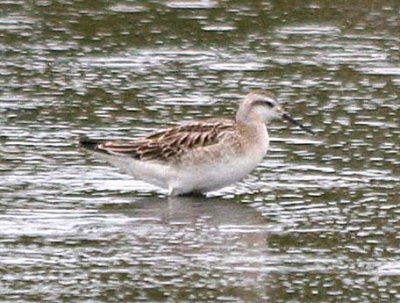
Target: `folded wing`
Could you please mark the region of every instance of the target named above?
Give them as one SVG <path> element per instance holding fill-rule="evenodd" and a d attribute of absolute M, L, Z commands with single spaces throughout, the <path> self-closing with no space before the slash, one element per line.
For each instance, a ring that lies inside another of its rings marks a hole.
<path fill-rule="evenodd" d="M 109 141 L 101 140 L 94 140 L 83 138 L 79 141 L 80 146 L 86 149 L 102 153 L 131 157 L 137 159 L 145 161 L 152 160 L 167 162 L 173 159 L 178 159 L 181 155 L 194 149 L 208 146 L 219 143 L 227 134 L 232 132 L 234 127 L 233 121 L 229 120 L 203 120 L 205 121 L 194 122 L 166 129 L 144 138 L 130 141 L 126 140 Z"/>

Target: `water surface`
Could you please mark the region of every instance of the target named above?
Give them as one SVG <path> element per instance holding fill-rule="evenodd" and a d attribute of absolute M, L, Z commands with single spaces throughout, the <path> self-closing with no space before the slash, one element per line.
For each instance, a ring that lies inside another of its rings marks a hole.
<path fill-rule="evenodd" d="M 0 3 L 0 297 L 4 302 L 123 302 L 400 302 L 400 198 L 399 145 L 400 107 L 399 6 L 395 1 L 335 4 L 318 1 L 293 4 L 284 2 L 250 1 L 29 1 L 7 0 Z M 212 117 L 232 117 L 242 96 L 253 89 L 271 89 L 277 94 L 282 105 L 318 133 L 312 137 L 281 122 L 270 127 L 271 149 L 262 164 L 244 181 L 211 194 L 206 198 L 167 198 L 164 192 L 132 179 L 104 163 L 90 158 L 77 149 L 76 142 L 80 135 L 111 138 L 137 137 L 181 121 Z"/>

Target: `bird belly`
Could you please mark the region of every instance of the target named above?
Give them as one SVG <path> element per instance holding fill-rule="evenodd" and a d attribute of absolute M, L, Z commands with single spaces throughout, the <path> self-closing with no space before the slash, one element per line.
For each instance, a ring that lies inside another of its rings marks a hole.
<path fill-rule="evenodd" d="M 266 148 L 256 153 L 239 155 L 228 159 L 208 163 L 189 166 L 177 173 L 177 178 L 171 182 L 169 187 L 174 189 L 173 193 L 176 195 L 192 192 L 198 192 L 203 193 L 219 189 L 241 180 L 249 174 L 262 160 L 266 152 Z"/>
<path fill-rule="evenodd" d="M 162 188 L 167 188 L 173 172 L 169 166 L 155 162 L 151 161 L 142 161 L 138 160 L 128 157 L 113 155 L 104 154 L 98 153 L 93 154 L 98 158 L 104 160 L 118 168 L 123 172 L 132 176 L 136 179 L 144 181 L 150 184 L 155 185 Z"/>

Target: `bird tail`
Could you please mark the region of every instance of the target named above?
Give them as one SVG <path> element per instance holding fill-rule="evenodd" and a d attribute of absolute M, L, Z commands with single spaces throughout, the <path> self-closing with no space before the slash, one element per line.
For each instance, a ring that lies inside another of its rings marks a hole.
<path fill-rule="evenodd" d="M 78 142 L 78 146 L 81 148 L 88 150 L 95 151 L 103 151 L 99 149 L 99 144 L 103 143 L 101 142 L 103 141 L 99 140 L 90 139 L 86 137 L 80 137 Z"/>

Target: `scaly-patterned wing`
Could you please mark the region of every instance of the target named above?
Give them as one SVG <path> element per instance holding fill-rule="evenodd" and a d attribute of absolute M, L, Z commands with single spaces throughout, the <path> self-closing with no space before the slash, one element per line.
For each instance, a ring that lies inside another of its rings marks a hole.
<path fill-rule="evenodd" d="M 130 141 L 109 141 L 85 139 L 80 139 L 80 146 L 86 149 L 109 154 L 128 156 L 140 160 L 149 160 L 168 161 L 172 159 L 177 159 L 186 152 L 195 148 L 209 146 L 217 143 L 234 129 L 234 122 L 230 120 L 212 120 L 194 122 L 166 129 L 141 139 Z"/>

